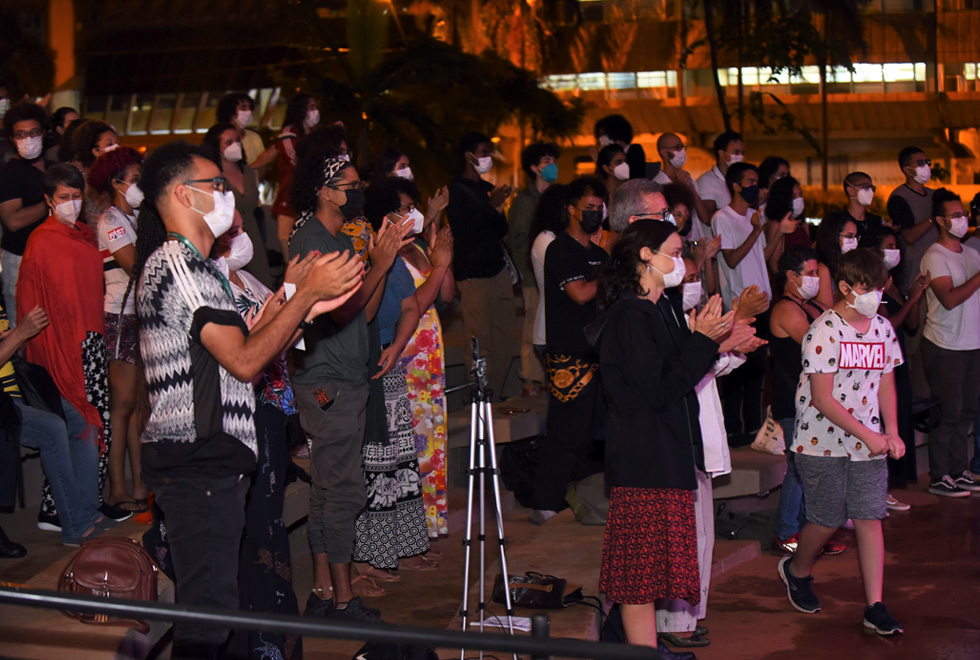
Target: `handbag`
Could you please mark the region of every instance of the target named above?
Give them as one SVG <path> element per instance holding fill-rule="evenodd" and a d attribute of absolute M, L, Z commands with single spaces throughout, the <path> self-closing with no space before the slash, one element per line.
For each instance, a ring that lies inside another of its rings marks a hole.
<path fill-rule="evenodd" d="M 773 419 L 771 406 L 767 408 L 767 415 L 764 423 L 757 433 L 755 438 L 751 445 L 752 449 L 765 453 L 780 455 L 785 454 L 785 441 L 782 426 Z"/>
<path fill-rule="evenodd" d="M 157 598 L 157 568 L 150 556 L 135 540 L 122 537 L 101 537 L 84 541 L 65 567 L 58 584 L 58 590 L 70 593 L 156 602 Z M 131 627 L 144 634 L 149 631 L 149 623 L 145 620 L 119 618 L 98 614 L 63 611 L 66 616 L 87 624 Z"/>
<path fill-rule="evenodd" d="M 15 353 L 11 358 L 17 384 L 26 404 L 30 407 L 57 415 L 63 419 L 65 417 L 60 393 L 52 377 L 44 367 L 27 361 Z"/>
<path fill-rule="evenodd" d="M 508 582 L 512 606 L 539 609 L 560 609 L 564 607 L 563 602 L 567 585 L 567 580 L 550 575 L 544 575 L 537 572 L 530 571 L 522 575 L 510 575 Z M 501 604 L 506 604 L 502 574 L 496 574 L 492 595 L 492 601 Z"/>

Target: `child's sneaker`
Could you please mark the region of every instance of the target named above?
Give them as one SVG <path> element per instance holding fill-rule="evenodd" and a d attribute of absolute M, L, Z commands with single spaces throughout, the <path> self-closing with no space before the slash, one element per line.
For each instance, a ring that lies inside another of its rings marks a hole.
<path fill-rule="evenodd" d="M 815 613 L 820 611 L 820 604 L 811 587 L 812 576 L 801 578 L 794 575 L 791 570 L 792 557 L 785 557 L 778 563 L 778 574 L 787 587 L 787 593 L 790 601 L 795 608 L 804 613 Z"/>
<path fill-rule="evenodd" d="M 876 602 L 873 606 L 870 606 L 865 609 L 864 619 L 863 623 L 864 627 L 880 635 L 892 635 L 903 633 L 904 630 L 900 623 L 890 614 L 884 604 L 880 602 Z"/>

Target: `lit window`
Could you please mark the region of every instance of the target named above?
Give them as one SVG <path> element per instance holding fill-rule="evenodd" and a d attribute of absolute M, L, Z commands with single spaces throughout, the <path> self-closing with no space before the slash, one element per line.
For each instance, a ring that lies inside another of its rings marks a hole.
<path fill-rule="evenodd" d="M 635 89 L 637 86 L 636 74 L 631 72 L 616 72 L 605 75 L 609 89 Z"/>
<path fill-rule="evenodd" d="M 884 79 L 886 83 L 890 82 L 911 81 L 915 81 L 915 66 L 911 63 L 890 63 L 883 65 L 883 69 Z"/>
<path fill-rule="evenodd" d="M 601 72 L 595 73 L 587 73 L 579 74 L 578 79 L 578 87 L 582 90 L 601 90 L 606 88 L 606 78 L 605 74 Z"/>
<path fill-rule="evenodd" d="M 964 79 L 972 81 L 977 79 L 977 63 L 965 63 L 963 69 Z"/>

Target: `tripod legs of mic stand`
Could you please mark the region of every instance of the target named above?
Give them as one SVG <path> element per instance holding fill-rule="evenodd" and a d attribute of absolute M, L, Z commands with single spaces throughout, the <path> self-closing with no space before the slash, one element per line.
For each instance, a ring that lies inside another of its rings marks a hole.
<path fill-rule="evenodd" d="M 497 527 L 497 539 L 500 551 L 501 567 L 505 585 L 505 605 L 507 613 L 509 633 L 513 634 L 513 608 L 507 579 L 509 575 L 506 558 L 499 480 L 496 457 L 490 392 L 477 390 L 474 394 L 471 409 L 471 430 L 469 458 L 466 532 L 464 541 L 465 551 L 462 621 L 463 631 L 467 629 L 469 617 L 468 607 L 469 602 L 470 565 L 473 536 L 472 532 L 474 511 L 474 487 L 478 485 L 479 509 L 478 533 L 479 549 L 479 598 L 477 606 L 481 633 L 484 629 L 487 595 L 485 590 L 486 496 L 486 476 L 490 475 L 493 488 L 493 496 Z M 461 649 L 461 660 L 465 654 L 465 649 Z M 480 651 L 481 660 L 484 654 Z"/>

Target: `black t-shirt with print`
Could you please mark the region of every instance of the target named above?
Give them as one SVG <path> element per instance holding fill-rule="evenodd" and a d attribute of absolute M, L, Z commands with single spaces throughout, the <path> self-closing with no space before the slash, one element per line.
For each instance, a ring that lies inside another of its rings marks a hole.
<path fill-rule="evenodd" d="M 590 282 L 596 279 L 599 267 L 605 263 L 608 257 L 604 250 L 591 242 L 584 246 L 566 232 L 559 235 L 548 247 L 544 261 L 545 283 L 546 339 L 548 352 L 592 359 L 596 357 L 584 334 L 584 327 L 593 321 L 597 313 L 597 307 L 595 299 L 579 305 L 563 290 L 567 284 L 576 281 Z"/>

